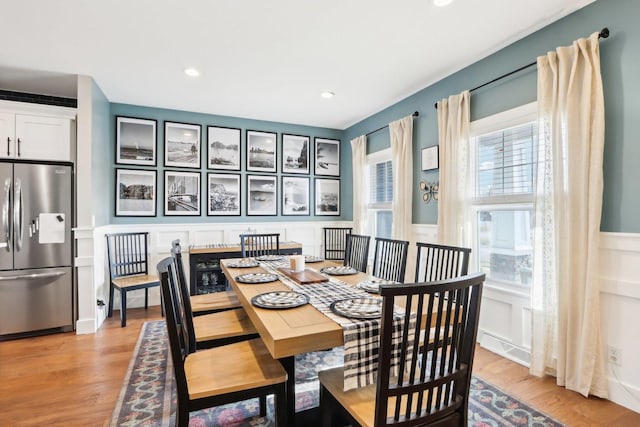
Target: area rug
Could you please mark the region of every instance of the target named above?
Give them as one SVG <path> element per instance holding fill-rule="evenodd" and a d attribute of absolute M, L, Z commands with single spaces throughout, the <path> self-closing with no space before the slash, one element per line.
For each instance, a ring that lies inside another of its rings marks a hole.
<path fill-rule="evenodd" d="M 154 427 L 175 426 L 175 388 L 167 335 L 164 321 L 151 321 L 143 324 L 111 421 L 111 427 L 132 427 L 137 426 Z M 472 380 L 468 415 L 469 426 L 476 427 L 528 426 L 532 427 L 563 426 L 559 422 L 510 396 L 484 380 L 474 376 Z M 260 417 L 257 398 L 191 413 L 189 427 L 271 427 L 275 425 L 272 415 L 273 405 L 270 401 L 266 417 Z M 296 357 L 296 412 L 319 406 L 317 371 L 342 365 L 343 351 L 338 348 L 330 351 L 314 352 Z"/>

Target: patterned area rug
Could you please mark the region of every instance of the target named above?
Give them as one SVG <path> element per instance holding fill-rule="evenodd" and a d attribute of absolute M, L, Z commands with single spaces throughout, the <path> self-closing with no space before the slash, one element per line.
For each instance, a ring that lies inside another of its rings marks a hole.
<path fill-rule="evenodd" d="M 131 427 L 135 426 L 156 427 L 175 425 L 175 388 L 166 332 L 164 321 L 151 321 L 144 324 L 111 419 L 111 427 Z M 515 399 L 478 377 L 473 377 L 472 382 L 469 409 L 469 426 L 474 427 L 496 426 L 524 426 L 537 427 L 562 425 L 551 418 Z M 258 403 L 257 398 L 245 401 L 191 413 L 189 427 L 274 427 L 271 401 L 266 418 L 258 416 Z M 341 366 L 343 354 L 341 348 L 330 351 L 310 353 L 296 357 L 296 412 L 318 406 L 318 391 L 317 370 Z"/>

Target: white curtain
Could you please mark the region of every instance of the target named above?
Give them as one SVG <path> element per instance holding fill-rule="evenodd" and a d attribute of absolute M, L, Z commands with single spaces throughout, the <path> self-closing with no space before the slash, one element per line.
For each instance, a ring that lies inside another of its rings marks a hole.
<path fill-rule="evenodd" d="M 438 240 L 443 244 L 459 246 L 468 246 L 470 242 L 470 235 L 471 229 L 469 219 L 468 193 L 470 188 L 469 151 L 470 97 L 469 91 L 465 91 L 458 95 L 454 95 L 437 102 L 439 142 L 439 189 L 438 212 Z"/>
<path fill-rule="evenodd" d="M 366 234 L 367 230 L 367 186 L 365 174 L 365 170 L 367 162 L 366 155 L 366 143 L 367 139 L 364 134 L 351 140 L 352 156 L 353 186 L 353 229 L 354 234 Z"/>
<path fill-rule="evenodd" d="M 412 224 L 412 188 L 413 172 L 412 168 L 413 162 L 412 156 L 413 140 L 413 116 L 411 115 L 389 124 L 392 159 L 393 200 L 392 205 L 393 218 L 392 227 L 392 238 L 403 240 L 410 240 L 410 236 Z"/>
<path fill-rule="evenodd" d="M 535 205 L 534 282 L 532 292 L 533 327 L 531 373 L 536 375 L 551 374 L 556 376 L 557 384 L 585 395 L 607 396 L 601 329 L 599 281 L 599 239 L 603 185 L 604 105 L 600 66 L 598 36 L 596 32 L 588 39 L 577 40 L 570 47 L 563 47 L 538 58 L 539 153 Z"/>

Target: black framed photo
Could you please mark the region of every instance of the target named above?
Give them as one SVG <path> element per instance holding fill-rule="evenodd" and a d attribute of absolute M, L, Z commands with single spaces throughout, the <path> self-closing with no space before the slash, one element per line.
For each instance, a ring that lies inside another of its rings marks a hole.
<path fill-rule="evenodd" d="M 240 161 L 241 157 L 241 130 L 238 128 L 229 128 L 223 127 L 207 126 L 207 168 L 212 169 L 241 171 Z"/>
<path fill-rule="evenodd" d="M 315 138 L 315 175 L 334 176 L 340 176 L 340 141 L 338 140 L 319 138 Z"/>
<path fill-rule="evenodd" d="M 127 169 L 116 169 L 116 191 L 115 216 L 156 216 L 157 173 L 155 170 Z"/>
<path fill-rule="evenodd" d="M 157 124 L 156 120 L 116 116 L 116 164 L 125 164 L 151 166 L 156 166 L 157 158 L 156 152 L 157 142 Z"/>
<path fill-rule="evenodd" d="M 439 167 L 439 147 L 440 146 L 436 145 L 428 148 L 423 148 L 421 152 L 421 170 L 426 171 L 440 168 Z"/>
<path fill-rule="evenodd" d="M 309 177 L 282 176 L 282 215 L 310 215 Z"/>
<path fill-rule="evenodd" d="M 196 216 L 200 215 L 200 172 L 191 172 L 171 171 L 165 170 L 164 183 L 165 194 L 164 209 L 164 215 L 169 216 Z"/>
<path fill-rule="evenodd" d="M 246 135 L 247 157 L 247 171 L 268 172 L 276 172 L 277 144 L 277 133 L 247 130 Z"/>
<path fill-rule="evenodd" d="M 315 178 L 315 215 L 322 216 L 340 215 L 340 179 L 335 179 Z"/>
<path fill-rule="evenodd" d="M 255 175 L 247 175 L 247 215 L 262 216 L 272 216 L 277 215 L 277 176 Z"/>
<path fill-rule="evenodd" d="M 241 214 L 240 197 L 240 174 L 224 174 L 208 173 L 207 186 L 208 191 L 207 198 L 207 215 L 212 216 L 238 216 Z"/>
<path fill-rule="evenodd" d="M 201 150 L 201 125 L 171 122 L 165 121 L 165 149 L 164 166 L 169 167 L 200 168 Z"/>
<path fill-rule="evenodd" d="M 284 173 L 301 174 L 309 174 L 309 162 L 310 158 L 309 151 L 309 146 L 310 138 L 307 136 L 294 135 L 288 134 L 282 134 L 282 167 L 281 171 Z"/>

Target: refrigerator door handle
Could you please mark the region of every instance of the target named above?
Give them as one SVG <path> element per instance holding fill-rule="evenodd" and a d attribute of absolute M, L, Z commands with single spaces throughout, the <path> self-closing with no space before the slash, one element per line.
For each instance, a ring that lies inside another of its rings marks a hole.
<path fill-rule="evenodd" d="M 14 184 L 15 188 L 14 205 L 14 239 L 16 248 L 16 252 L 18 252 L 22 249 L 23 229 L 23 215 L 24 213 L 22 207 L 23 201 L 22 196 L 21 181 L 20 179 L 16 179 Z"/>
<path fill-rule="evenodd" d="M 42 273 L 38 273 L 18 275 L 6 276 L 0 276 L 0 281 L 6 281 L 22 279 L 36 279 L 47 278 L 58 277 L 67 274 L 63 271 L 56 271 L 58 272 Z"/>
<path fill-rule="evenodd" d="M 10 205 L 11 185 L 11 178 L 7 178 L 5 181 L 5 198 L 4 203 L 2 209 L 2 220 L 7 252 L 11 252 L 11 242 L 10 213 L 11 209 Z"/>

